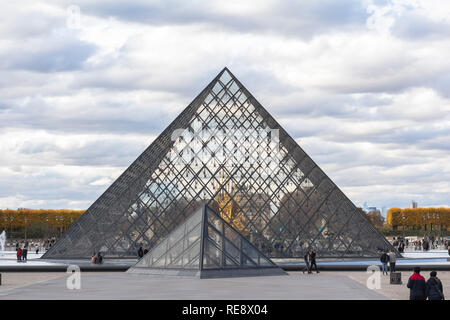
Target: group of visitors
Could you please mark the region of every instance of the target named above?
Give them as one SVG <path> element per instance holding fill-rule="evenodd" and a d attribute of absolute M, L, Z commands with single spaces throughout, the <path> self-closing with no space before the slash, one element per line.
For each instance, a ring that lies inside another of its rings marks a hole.
<path fill-rule="evenodd" d="M 410 289 L 410 300 L 444 300 L 443 286 L 441 281 L 437 276 L 437 271 L 430 271 L 430 277 L 426 282 L 424 277 L 420 273 L 420 267 L 415 267 L 413 275 L 408 279 L 407 287 Z"/>
<path fill-rule="evenodd" d="M 48 250 L 50 248 L 55 244 L 56 240 L 56 238 L 52 237 L 54 238 L 49 238 L 46 240 L 42 240 L 36 241 L 30 240 L 30 242 L 26 240 L 19 240 L 10 244 L 14 248 L 15 245 L 15 251 L 17 252 L 20 246 L 21 250 L 21 254 L 23 255 L 24 248 L 26 247 L 27 251 L 34 251 L 37 255 L 42 250 L 40 249 L 45 249 L 44 251 Z"/>
<path fill-rule="evenodd" d="M 408 239 L 404 240 L 399 238 L 396 239 L 394 236 L 392 244 L 395 247 L 397 247 L 397 249 L 400 253 L 404 252 L 406 246 L 407 248 L 408 244 Z"/>
<path fill-rule="evenodd" d="M 413 240 L 407 239 L 400 238 L 402 237 L 393 238 L 392 245 L 398 248 L 399 252 L 404 252 L 405 247 L 415 251 L 421 250 L 424 251 L 428 251 L 432 249 L 443 249 L 450 250 L 449 244 L 450 245 L 449 241 L 441 237 L 436 238 L 433 236 L 427 236 L 422 239 Z"/>
<path fill-rule="evenodd" d="M 56 238 L 54 237 L 52 237 L 47 239 L 43 242 L 43 246 L 45 249 L 46 250 L 50 249 L 56 242 Z"/>
<path fill-rule="evenodd" d="M 391 273 L 395 272 L 396 257 L 395 253 L 390 250 L 387 252 L 383 250 L 382 254 L 380 258 L 380 262 L 382 263 L 382 274 L 385 275 L 385 274 L 388 275 L 388 269 L 387 267 L 389 262 L 390 272 Z"/>
<path fill-rule="evenodd" d="M 103 262 L 103 257 L 101 253 L 101 252 L 96 253 L 95 251 L 94 251 L 91 257 L 91 263 L 94 264 L 102 264 Z"/>
<path fill-rule="evenodd" d="M 316 273 L 319 273 L 316 262 L 316 252 L 317 251 L 313 250 L 306 249 L 305 252 L 304 258 L 305 264 L 305 268 L 302 270 L 304 274 L 306 270 L 308 274 L 311 274 L 312 272 L 312 268 L 314 265 Z"/>

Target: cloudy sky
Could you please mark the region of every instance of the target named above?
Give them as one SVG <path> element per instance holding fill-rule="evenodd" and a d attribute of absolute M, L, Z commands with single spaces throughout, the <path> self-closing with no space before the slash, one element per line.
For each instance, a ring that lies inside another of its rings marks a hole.
<path fill-rule="evenodd" d="M 273 0 L 244 1 L 108 0 L 20 0 L 2 4 L 0 31 L 0 208 L 87 208 L 186 106 L 223 67 L 227 66 L 350 198 L 357 205 L 367 204 L 378 207 L 407 206 L 413 199 L 423 206 L 450 205 L 450 0 L 312 0 L 287 1 Z"/>

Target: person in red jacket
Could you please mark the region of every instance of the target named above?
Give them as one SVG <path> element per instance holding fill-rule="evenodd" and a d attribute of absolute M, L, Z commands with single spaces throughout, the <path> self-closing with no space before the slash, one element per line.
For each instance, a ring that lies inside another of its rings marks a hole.
<path fill-rule="evenodd" d="M 413 275 L 409 278 L 407 285 L 407 286 L 410 290 L 410 300 L 426 300 L 426 284 L 425 279 L 424 277 L 420 275 L 420 267 L 416 267 L 415 266 Z"/>
<path fill-rule="evenodd" d="M 17 262 L 21 262 L 22 253 L 22 249 L 21 251 L 20 246 L 17 250 Z"/>

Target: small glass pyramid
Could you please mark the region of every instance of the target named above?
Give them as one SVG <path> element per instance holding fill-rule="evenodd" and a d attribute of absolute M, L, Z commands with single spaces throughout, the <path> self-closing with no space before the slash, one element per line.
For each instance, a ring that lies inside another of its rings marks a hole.
<path fill-rule="evenodd" d="M 282 275 L 287 274 L 258 250 L 244 237 L 207 205 L 202 205 L 184 222 L 159 243 L 128 271 L 130 273 L 193 276 L 202 278 L 265 275 Z"/>

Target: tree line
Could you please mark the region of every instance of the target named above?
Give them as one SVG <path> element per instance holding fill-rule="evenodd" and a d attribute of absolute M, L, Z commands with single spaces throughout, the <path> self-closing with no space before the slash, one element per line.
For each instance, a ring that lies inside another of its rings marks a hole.
<path fill-rule="evenodd" d="M 403 209 L 394 207 L 388 210 L 387 215 L 387 224 L 395 228 L 400 226 L 405 227 L 419 227 L 434 226 L 442 228 L 442 230 L 447 230 L 450 226 L 450 208 L 442 208 L 444 207 L 436 208 L 431 207 L 429 208 L 407 208 Z"/>
<path fill-rule="evenodd" d="M 59 235 L 70 227 L 86 210 L 54 209 L 7 209 L 1 210 L 0 208 L 0 232 L 5 229 L 9 238 L 16 237 L 24 238 L 53 236 Z"/>

